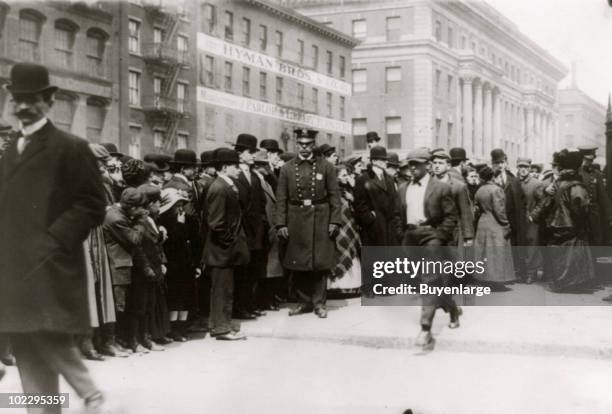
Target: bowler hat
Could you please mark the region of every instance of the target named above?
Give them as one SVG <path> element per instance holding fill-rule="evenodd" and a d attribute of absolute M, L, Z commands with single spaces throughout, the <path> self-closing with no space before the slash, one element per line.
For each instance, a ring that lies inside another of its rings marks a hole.
<path fill-rule="evenodd" d="M 319 146 L 318 150 L 320 153 L 321 154 L 326 157 L 329 156 L 336 151 L 336 148 L 329 145 L 330 144 L 325 143 L 320 146 Z"/>
<path fill-rule="evenodd" d="M 168 171 L 170 168 L 169 162 L 172 160 L 172 156 L 161 154 L 146 154 L 143 159 L 154 171 L 161 172 Z"/>
<path fill-rule="evenodd" d="M 58 87 L 50 85 L 49 77 L 49 73 L 46 67 L 39 64 L 22 62 L 16 64 L 11 68 L 10 77 L 10 84 L 5 87 L 13 94 L 32 94 L 44 92 L 46 91 L 53 92 L 57 91 Z"/>
<path fill-rule="evenodd" d="M 102 145 L 95 143 L 90 143 L 89 146 L 94 156 L 97 160 L 103 161 L 107 161 L 110 157 L 110 155 L 108 151 Z"/>
<path fill-rule="evenodd" d="M 99 144 L 102 145 L 109 153 L 112 157 L 116 157 L 120 158 L 124 155 L 118 151 L 117 146 L 113 143 L 103 143 Z"/>
<path fill-rule="evenodd" d="M 516 166 L 519 167 L 523 166 L 525 167 L 529 167 L 531 166 L 532 160 L 529 158 L 524 157 L 520 157 L 518 158 L 517 159 Z"/>
<path fill-rule="evenodd" d="M 283 153 L 282 149 L 280 149 L 278 141 L 271 139 L 263 139 L 260 144 L 260 148 L 262 148 L 268 151 L 269 152 L 274 152 Z"/>
<path fill-rule="evenodd" d="M 399 159 L 399 155 L 395 152 L 388 152 L 388 164 L 389 166 L 399 168 L 400 164 Z"/>
<path fill-rule="evenodd" d="M 417 163 L 421 164 L 425 163 L 429 161 L 431 157 L 430 151 L 426 148 L 418 148 L 410 151 L 407 155 L 407 159 L 409 163 Z"/>
<path fill-rule="evenodd" d="M 250 134 L 239 134 L 237 138 L 236 142 L 234 146 L 236 151 L 248 150 L 253 152 L 257 152 L 257 138 Z"/>
<path fill-rule="evenodd" d="M 213 155 L 213 163 L 215 166 L 219 166 L 235 164 L 239 164 L 239 156 L 237 151 L 227 148 L 222 147 L 214 150 Z"/>
<path fill-rule="evenodd" d="M 582 161 L 582 155 L 580 151 L 564 149 L 559 152 L 558 159 L 558 165 L 561 170 L 571 169 L 572 170 L 576 170 L 581 167 Z"/>
<path fill-rule="evenodd" d="M 198 163 L 196 154 L 194 151 L 187 149 L 179 149 L 175 151 L 174 156 L 171 163 L 175 165 L 188 166 L 196 166 Z"/>
<path fill-rule="evenodd" d="M 455 148 L 451 148 L 449 152 L 450 158 L 453 161 L 466 161 L 467 157 L 465 149 L 460 147 L 453 147 Z"/>
<path fill-rule="evenodd" d="M 205 151 L 200 154 L 200 156 L 201 164 L 204 166 L 210 166 L 213 160 L 213 155 L 214 151 L 212 150 L 208 151 Z"/>
<path fill-rule="evenodd" d="M 506 161 L 507 157 L 503 149 L 497 148 L 492 150 L 490 154 L 492 163 L 496 163 Z"/>
<path fill-rule="evenodd" d="M 370 149 L 370 159 L 373 160 L 388 160 L 388 156 L 386 148 L 382 146 L 375 146 Z"/>
<path fill-rule="evenodd" d="M 596 150 L 599 148 L 592 146 L 579 146 L 578 149 L 582 157 L 592 160 L 595 159 L 596 155 Z"/>
<path fill-rule="evenodd" d="M 381 139 L 375 131 L 371 131 L 366 133 L 366 142 L 370 143 L 371 142 L 376 142 L 381 140 Z"/>

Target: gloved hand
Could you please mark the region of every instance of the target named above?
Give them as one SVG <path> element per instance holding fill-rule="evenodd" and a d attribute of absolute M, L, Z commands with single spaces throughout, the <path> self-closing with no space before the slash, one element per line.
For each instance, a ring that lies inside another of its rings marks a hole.
<path fill-rule="evenodd" d="M 277 234 L 279 238 L 288 239 L 289 235 L 288 227 L 284 226 L 282 227 L 281 227 L 277 230 Z"/>

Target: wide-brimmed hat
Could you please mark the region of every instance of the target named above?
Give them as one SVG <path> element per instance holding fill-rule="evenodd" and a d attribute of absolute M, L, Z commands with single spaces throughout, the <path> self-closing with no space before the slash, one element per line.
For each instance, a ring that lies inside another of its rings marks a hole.
<path fill-rule="evenodd" d="M 110 159 L 111 157 L 108 151 L 102 145 L 95 143 L 90 143 L 89 146 L 94 156 L 97 160 L 104 161 L 104 162 Z"/>
<path fill-rule="evenodd" d="M 366 142 L 368 143 L 378 141 L 382 140 L 381 139 L 375 131 L 371 131 L 366 133 Z"/>
<path fill-rule="evenodd" d="M 451 148 L 449 152 L 450 158 L 453 161 L 466 161 L 467 157 L 465 149 L 460 147 L 453 147 L 455 148 Z"/>
<path fill-rule="evenodd" d="M 275 152 L 282 153 L 283 151 L 284 150 L 280 149 L 278 141 L 271 139 L 263 139 L 260 144 L 260 148 L 267 150 L 269 152 Z"/>
<path fill-rule="evenodd" d="M 326 143 L 323 144 L 318 147 L 318 149 L 319 153 L 326 157 L 329 156 L 336 151 L 336 148 Z"/>
<path fill-rule="evenodd" d="M 429 149 L 425 148 L 417 148 L 412 150 L 408 153 L 406 158 L 409 163 L 417 163 L 421 164 L 426 163 L 430 161 L 431 155 Z"/>
<path fill-rule="evenodd" d="M 197 157 L 195 152 L 189 149 L 179 149 L 175 151 L 174 156 L 171 163 L 178 166 L 197 166 L 198 162 Z"/>
<path fill-rule="evenodd" d="M 257 138 L 250 134 L 239 134 L 234 145 L 236 151 L 240 152 L 246 150 L 253 152 L 257 152 Z"/>
<path fill-rule="evenodd" d="M 370 149 L 370 159 L 373 160 L 388 160 L 388 156 L 386 148 L 382 146 L 375 146 Z"/>
<path fill-rule="evenodd" d="M 200 155 L 201 165 L 204 166 L 210 166 L 212 163 L 214 150 L 209 150 L 207 151 L 203 151 Z"/>
<path fill-rule="evenodd" d="M 520 157 L 518 158 L 517 159 L 516 166 L 519 167 L 530 167 L 532 162 L 533 161 L 529 158 L 524 157 Z"/>
<path fill-rule="evenodd" d="M 144 204 L 162 200 L 161 192 L 162 190 L 158 187 L 150 183 L 146 183 L 141 185 L 136 189 L 144 195 L 146 200 Z"/>
<path fill-rule="evenodd" d="M 121 157 L 125 154 L 120 153 L 118 150 L 117 146 L 113 143 L 101 143 L 100 145 L 104 147 L 109 153 L 112 157 L 122 158 Z"/>
<path fill-rule="evenodd" d="M 507 160 L 507 157 L 503 149 L 497 148 L 493 149 L 490 153 L 491 158 L 491 162 L 494 163 L 502 162 Z"/>
<path fill-rule="evenodd" d="M 11 68 L 10 77 L 10 83 L 5 87 L 13 94 L 31 94 L 44 92 L 46 91 L 53 92 L 57 91 L 57 87 L 50 84 L 48 69 L 43 65 L 32 63 L 17 63 Z"/>
<path fill-rule="evenodd" d="M 172 157 L 168 155 L 162 154 L 146 154 L 143 159 L 146 164 L 150 166 L 153 171 L 160 172 L 164 172 L 169 170 L 170 166 L 169 164 L 172 159 Z"/>
<path fill-rule="evenodd" d="M 160 215 L 171 209 L 177 202 L 182 201 L 188 202 L 189 200 L 187 196 L 181 191 L 175 188 L 169 187 L 161 190 L 161 196 Z"/>
<path fill-rule="evenodd" d="M 388 152 L 388 166 L 393 167 L 399 168 L 400 164 L 399 159 L 399 155 L 395 152 Z"/>
<path fill-rule="evenodd" d="M 222 148 L 224 147 L 214 150 L 213 155 L 213 159 L 212 164 L 216 166 L 230 165 L 235 164 L 239 164 L 239 155 L 237 151 L 229 148 Z"/>

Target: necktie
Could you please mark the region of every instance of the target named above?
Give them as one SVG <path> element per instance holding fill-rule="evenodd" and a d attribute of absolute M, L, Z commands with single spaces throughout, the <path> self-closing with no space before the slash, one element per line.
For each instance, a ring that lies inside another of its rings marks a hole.
<path fill-rule="evenodd" d="M 19 133 L 19 137 L 17 143 L 17 150 L 19 155 L 22 155 L 26 147 L 29 142 L 29 138 L 25 137 L 22 133 Z"/>

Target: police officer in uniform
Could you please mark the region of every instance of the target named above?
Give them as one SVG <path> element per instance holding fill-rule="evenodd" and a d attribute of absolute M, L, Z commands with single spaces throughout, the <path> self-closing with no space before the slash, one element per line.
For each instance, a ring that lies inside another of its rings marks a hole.
<path fill-rule="evenodd" d="M 590 231 L 589 240 L 590 246 L 600 246 L 605 244 L 608 232 L 609 218 L 609 209 L 607 195 L 605 191 L 603 174 L 593 167 L 593 160 L 595 159 L 597 147 L 587 146 L 583 146 L 578 148 L 583 158 L 582 166 L 579 171 L 582 181 L 588 189 L 591 202 L 590 206 L 589 219 Z"/>

